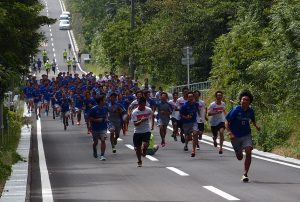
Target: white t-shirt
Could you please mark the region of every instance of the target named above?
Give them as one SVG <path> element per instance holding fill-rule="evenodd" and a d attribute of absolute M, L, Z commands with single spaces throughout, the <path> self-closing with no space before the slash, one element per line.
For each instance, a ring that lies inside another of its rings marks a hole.
<path fill-rule="evenodd" d="M 178 109 L 180 110 L 183 105 L 188 101 L 183 98 L 185 97 L 181 97 L 177 99 L 176 104 Z"/>
<path fill-rule="evenodd" d="M 203 100 L 199 100 L 195 102 L 199 104 L 198 109 L 200 113 L 201 114 L 197 113 L 197 118 L 196 116 L 197 122 L 198 123 L 205 123 L 205 104 Z"/>
<path fill-rule="evenodd" d="M 173 113 L 172 111 L 171 117 L 177 119 L 175 120 L 180 120 L 180 115 L 179 111 L 175 111 L 179 109 L 178 108 L 176 104 L 177 103 L 173 101 L 175 100 L 170 100 L 169 103 L 169 105 L 170 103 L 173 109 Z"/>
<path fill-rule="evenodd" d="M 151 132 L 150 124 L 150 120 L 152 120 L 153 112 L 150 107 L 145 107 L 145 110 L 141 111 L 137 108 L 133 110 L 131 117 L 132 121 L 134 122 L 139 120 L 143 117 L 147 118 L 148 120 L 143 122 L 139 125 L 134 127 L 134 133 L 142 133 Z"/>
<path fill-rule="evenodd" d="M 222 113 L 211 116 L 210 117 L 209 121 L 211 126 L 217 126 L 219 123 L 224 122 L 225 122 L 225 116 L 224 112 L 222 112 Z M 208 113 L 211 112 L 212 112 L 224 111 L 225 107 L 225 103 L 223 102 L 222 101 L 220 105 L 217 105 L 215 101 L 210 104 L 208 109 Z"/>

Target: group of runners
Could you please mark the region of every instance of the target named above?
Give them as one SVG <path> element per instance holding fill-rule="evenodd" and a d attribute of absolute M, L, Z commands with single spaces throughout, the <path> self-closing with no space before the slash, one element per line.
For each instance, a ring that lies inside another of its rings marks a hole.
<path fill-rule="evenodd" d="M 32 61 L 32 72 L 37 73 L 37 72 L 40 73 L 42 68 L 44 67 L 47 77 L 50 73 L 50 71 L 51 69 L 54 75 L 56 74 L 57 64 L 55 59 L 52 59 L 52 61 L 49 59 L 47 51 L 44 49 L 42 52 L 42 60 L 39 58 L 37 58 L 37 61 L 33 56 Z M 81 63 L 81 56 L 82 54 L 80 50 L 77 53 L 78 62 L 75 57 L 71 57 L 72 53 L 71 52 L 71 47 L 70 43 L 68 48 L 69 50 L 67 53 L 67 49 L 64 49 L 63 54 L 63 59 L 66 64 L 68 69 L 67 71 L 70 72 L 72 67 L 73 74 L 75 74 L 77 69 L 77 64 L 80 63 Z"/>
<path fill-rule="evenodd" d="M 252 141 L 251 137 L 250 122 L 259 129 L 255 122 L 254 113 L 250 105 L 253 98 L 250 92 L 246 91 L 240 97 L 240 104 L 234 108 L 226 115 L 222 91 L 216 91 L 215 100 L 207 106 L 201 98 L 201 92 L 197 90 L 192 92 L 187 88 L 183 88 L 180 98 L 178 92 L 173 92 L 171 100 L 167 92 L 163 91 L 161 86 L 157 92 L 154 86 L 150 87 L 146 78 L 143 85 L 139 87 L 138 82 L 125 75 L 118 76 L 112 73 L 103 75 L 95 76 L 91 73 L 79 75 L 75 71 L 73 75 L 69 71 L 60 73 L 51 79 L 45 73 L 39 81 L 34 76 L 30 76 L 23 90 L 29 110 L 34 111 L 38 120 L 43 109 L 47 117 L 51 106 L 53 119 L 61 119 L 65 130 L 69 125 L 69 120 L 78 125 L 82 125 L 82 113 L 87 130 L 87 134 L 91 134 L 93 138 L 93 156 L 102 160 L 106 160 L 105 154 L 106 150 L 106 139 L 109 138 L 113 153 L 117 152 L 116 147 L 121 130 L 125 136 L 128 129 L 128 125 L 131 119 L 134 126 L 133 142 L 138 161 L 137 166 L 142 168 L 142 157 L 156 152 L 159 146 L 154 144 L 154 137 L 152 133 L 156 121 L 161 139 L 160 146 L 165 148 L 166 142 L 167 128 L 170 122 L 173 128 L 172 137 L 176 142 L 178 136 L 184 145 L 183 151 L 189 151 L 189 142 L 191 142 L 191 157 L 195 157 L 196 151 L 200 149 L 199 144 L 205 127 L 205 122 L 209 121 L 211 128 L 214 147 L 218 147 L 219 155 L 223 154 L 224 131 L 226 127 L 238 160 L 243 158 L 243 149 L 246 153 L 245 172 L 242 178 L 245 182 L 249 180 L 247 175 L 251 162 Z M 98 155 L 97 145 L 100 140 L 100 155 Z"/>

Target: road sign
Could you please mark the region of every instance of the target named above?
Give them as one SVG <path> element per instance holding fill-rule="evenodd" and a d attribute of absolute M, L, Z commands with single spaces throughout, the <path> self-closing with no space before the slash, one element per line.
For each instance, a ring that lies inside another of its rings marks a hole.
<path fill-rule="evenodd" d="M 191 65 L 195 64 L 195 60 L 192 56 L 190 59 L 189 57 L 189 61 L 187 58 L 182 58 L 181 62 L 183 65 L 187 65 L 187 64 Z"/>
<path fill-rule="evenodd" d="M 193 52 L 192 47 L 188 46 L 187 46 L 183 48 L 182 51 L 184 56 L 187 57 L 187 55 L 192 56 Z"/>

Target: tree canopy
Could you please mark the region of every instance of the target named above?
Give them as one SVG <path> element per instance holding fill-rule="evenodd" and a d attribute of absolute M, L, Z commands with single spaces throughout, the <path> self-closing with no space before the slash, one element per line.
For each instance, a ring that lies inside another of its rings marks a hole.
<path fill-rule="evenodd" d="M 10 0 L 8 1 L 0 1 L 0 62 L 0 100 L 2 99 L 4 93 L 10 85 L 10 81 L 13 76 L 16 80 L 20 80 L 20 76 L 25 75 L 28 71 L 28 67 L 30 64 L 30 58 L 36 54 L 41 41 L 44 37 L 42 32 L 38 29 L 43 25 L 52 23 L 55 21 L 45 16 L 41 16 L 40 12 L 43 8 L 42 4 L 40 4 L 38 0 Z"/>

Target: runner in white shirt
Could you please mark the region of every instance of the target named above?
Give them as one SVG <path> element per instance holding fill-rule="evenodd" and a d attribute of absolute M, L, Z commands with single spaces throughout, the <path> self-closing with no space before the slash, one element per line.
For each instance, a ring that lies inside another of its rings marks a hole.
<path fill-rule="evenodd" d="M 199 134 L 199 140 L 203 139 L 202 138 L 202 135 L 204 131 L 204 126 L 206 118 L 205 116 L 206 116 L 205 102 L 199 98 L 201 97 L 201 92 L 197 90 L 195 90 L 194 93 L 194 95 L 196 103 L 198 103 L 198 109 L 200 113 L 197 113 L 197 119 Z M 196 146 L 197 150 L 199 150 L 200 149 L 199 142 L 198 143 Z"/>
<path fill-rule="evenodd" d="M 136 153 L 137 158 L 138 160 L 137 164 L 138 167 L 142 167 L 142 163 L 141 156 L 146 156 L 146 152 L 149 144 L 150 137 L 151 135 L 150 120 L 152 120 L 153 112 L 150 108 L 146 106 L 146 99 L 142 96 L 139 100 L 139 104 L 138 108 L 134 109 L 132 113 L 131 118 L 134 123 L 134 129 L 133 142 Z"/>
<path fill-rule="evenodd" d="M 223 96 L 223 92 L 221 91 L 217 91 L 215 94 L 215 96 L 216 100 L 209 105 L 208 110 L 208 116 L 210 117 L 209 121 L 211 126 L 211 130 L 213 135 L 214 146 L 217 147 L 217 139 L 219 133 L 220 142 L 219 143 L 219 154 L 223 154 L 223 143 L 224 139 L 225 121 L 225 113 L 226 115 L 225 108 L 225 104 L 222 100 Z"/>
<path fill-rule="evenodd" d="M 173 109 L 171 116 L 172 125 L 173 129 L 172 137 L 174 138 L 174 141 L 177 141 L 177 136 L 179 136 L 178 127 L 180 119 L 180 115 L 179 110 L 176 104 L 176 102 L 178 98 L 178 94 L 177 92 L 173 92 L 172 97 L 173 95 L 173 99 L 169 101 L 169 105 L 170 103 Z"/>
<path fill-rule="evenodd" d="M 181 108 L 187 101 L 187 94 L 189 91 L 187 87 L 184 87 L 182 90 L 182 97 L 178 98 L 176 102 L 176 103 L 178 110 L 179 112 Z M 185 142 L 185 138 L 183 132 L 182 123 L 180 120 L 178 123 L 178 128 L 180 128 L 181 143 L 182 141 L 183 145 Z"/>

